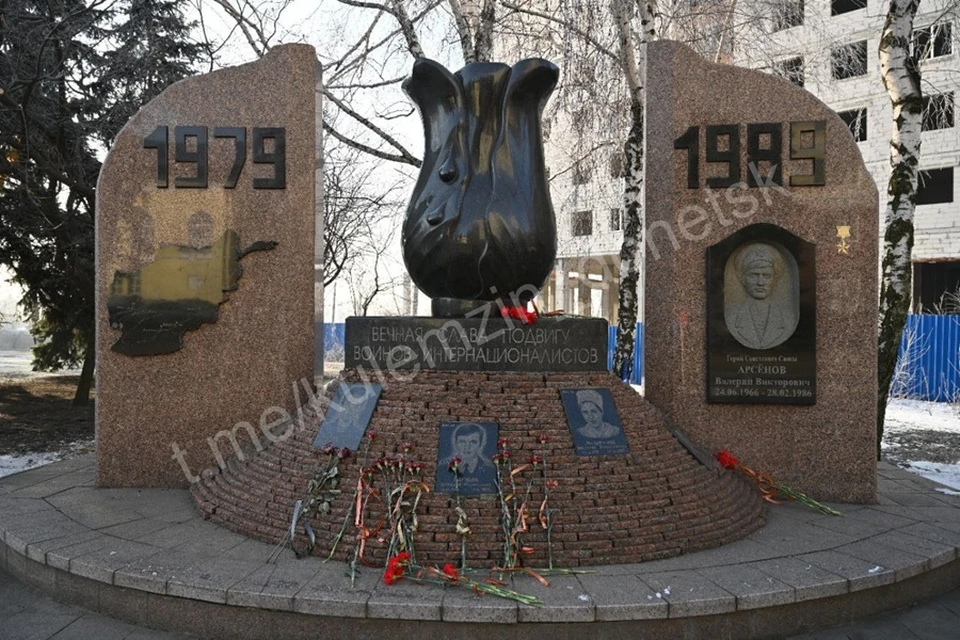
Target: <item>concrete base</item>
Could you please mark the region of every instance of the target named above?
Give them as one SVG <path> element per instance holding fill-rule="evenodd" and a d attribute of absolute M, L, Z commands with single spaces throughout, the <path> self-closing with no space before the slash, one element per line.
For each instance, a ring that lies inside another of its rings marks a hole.
<path fill-rule="evenodd" d="M 215 638 L 273 638 L 281 627 L 285 638 L 305 638 L 342 632 L 356 638 L 381 637 L 386 633 L 432 638 L 482 637 L 487 632 L 507 639 L 549 634 L 553 637 L 685 637 L 734 638 L 779 637 L 850 622 L 917 602 L 960 586 L 960 498 L 937 491 L 938 485 L 882 464 L 879 473 L 880 505 L 836 505 L 845 517 L 822 516 L 796 504 L 771 508 L 768 525 L 744 539 L 717 549 L 648 563 L 600 567 L 590 573 L 552 577 L 549 589 L 527 576 L 513 577 L 513 588 L 542 598 L 543 607 L 528 607 L 492 597 L 479 598 L 465 589 L 420 586 L 406 582 L 386 587 L 375 569 L 363 569 L 352 587 L 341 563 L 324 563 L 315 557 L 297 561 L 286 551 L 276 563 L 267 563 L 273 547 L 244 538 L 199 518 L 186 491 L 94 488 L 95 457 L 88 456 L 0 479 L 0 569 L 61 600 L 119 618 L 155 627 Z"/>

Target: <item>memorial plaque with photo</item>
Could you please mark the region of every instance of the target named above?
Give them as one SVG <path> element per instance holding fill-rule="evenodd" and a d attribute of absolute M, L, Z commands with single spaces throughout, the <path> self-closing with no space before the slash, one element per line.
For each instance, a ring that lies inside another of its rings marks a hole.
<path fill-rule="evenodd" d="M 774 224 L 756 224 L 745 228 L 707 249 L 707 399 L 713 403 L 791 404 L 814 404 L 816 399 L 815 314 L 815 247 Z"/>
<path fill-rule="evenodd" d="M 561 389 L 560 391 L 567 419 L 573 438 L 576 454 L 580 456 L 622 455 L 630 452 L 610 390 L 605 388 L 583 388 L 581 389 Z"/>
<path fill-rule="evenodd" d="M 457 482 L 459 478 L 459 494 L 464 495 L 497 494 L 497 465 L 492 461 L 497 452 L 498 430 L 498 423 L 450 422 L 440 424 L 435 492 L 454 495 L 457 491 Z M 451 460 L 460 457 L 458 478 L 450 469 Z"/>
<path fill-rule="evenodd" d="M 326 411 L 318 434 L 313 443 L 314 447 L 321 447 L 330 444 L 337 448 L 347 448 L 354 452 L 358 449 L 382 391 L 382 385 L 370 383 L 341 383 L 337 389 L 332 402 Z"/>

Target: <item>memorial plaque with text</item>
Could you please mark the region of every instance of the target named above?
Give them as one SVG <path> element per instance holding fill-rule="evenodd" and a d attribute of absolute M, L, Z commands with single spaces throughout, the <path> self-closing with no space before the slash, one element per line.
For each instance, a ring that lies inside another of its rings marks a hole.
<path fill-rule="evenodd" d="M 816 400 L 815 272 L 814 247 L 781 228 L 770 224 L 756 224 L 747 227 L 707 249 L 707 400 L 713 403 L 792 404 L 814 404 Z"/>
<path fill-rule="evenodd" d="M 628 453 L 629 449 L 613 399 L 608 388 L 582 388 L 580 389 L 561 389 L 561 396 L 577 455 L 581 456 L 624 455 Z"/>
<path fill-rule="evenodd" d="M 496 371 L 607 371 L 608 324 L 605 319 L 559 318 L 542 318 L 529 325 L 503 319 L 478 317 L 461 319 L 377 317 L 351 317 L 346 320 L 345 368 L 361 367 L 376 370 L 415 369 Z"/>
<path fill-rule="evenodd" d="M 341 382 L 337 389 L 332 402 L 326 411 L 318 433 L 313 443 L 314 447 L 321 447 L 330 444 L 337 448 L 346 448 L 352 451 L 357 451 L 368 426 L 382 391 L 382 386 L 374 383 L 365 384 Z"/>
<path fill-rule="evenodd" d="M 439 493 L 469 495 L 497 494 L 497 466 L 492 460 L 497 451 L 499 426 L 495 423 L 479 422 L 452 422 L 440 424 L 435 491 Z M 456 473 L 450 468 L 456 458 Z"/>

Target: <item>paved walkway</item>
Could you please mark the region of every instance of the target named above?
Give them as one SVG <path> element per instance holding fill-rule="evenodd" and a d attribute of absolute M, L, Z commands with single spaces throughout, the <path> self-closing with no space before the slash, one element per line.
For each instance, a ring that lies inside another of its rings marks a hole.
<path fill-rule="evenodd" d="M 152 630 L 111 619 L 84 609 L 61 604 L 0 572 L 0 637 L 7 640 L 191 640 L 192 636 Z M 960 589 L 916 606 L 851 625 L 801 636 L 796 636 L 791 640 L 957 640 L 960 636 Z"/>
<path fill-rule="evenodd" d="M 687 637 L 708 637 L 719 620 L 726 625 L 723 637 L 771 636 L 770 628 L 804 628 L 836 621 L 864 619 L 860 623 L 802 637 L 949 640 L 960 639 L 960 498 L 923 479 L 885 464 L 878 470 L 879 505 L 837 505 L 847 514 L 842 518 L 823 516 L 794 503 L 770 509 L 768 524 L 741 541 L 706 551 L 648 563 L 599 567 L 591 574 L 553 577 L 550 589 L 523 575 L 512 578 L 516 589 L 539 596 L 545 605 L 536 609 L 495 598 L 478 598 L 462 589 L 423 588 L 405 583 L 386 588 L 373 571 L 366 571 L 352 588 L 341 566 L 311 558 L 299 562 L 286 553 L 275 565 L 266 562 L 274 547 L 242 537 L 201 519 L 184 490 L 95 489 L 91 455 L 0 480 L 0 568 L 47 593 L 86 590 L 75 602 L 104 613 L 159 625 L 172 616 L 195 615 L 190 625 L 179 627 L 200 635 L 214 636 L 268 629 L 282 621 L 342 625 L 347 636 L 350 623 L 371 630 L 403 629 L 427 637 L 454 637 L 479 628 L 504 637 L 536 637 L 560 629 L 579 635 L 581 629 L 595 637 L 626 634 L 631 629 L 687 631 Z M 0 638 L 185 638 L 134 627 L 82 609 L 57 604 L 7 576 L 0 576 Z M 955 590 L 928 603 L 895 613 L 871 617 L 869 613 L 904 605 L 951 586 Z M 795 616 L 798 624 L 776 626 L 786 616 Z M 314 638 L 316 634 L 301 630 L 297 637 Z"/>

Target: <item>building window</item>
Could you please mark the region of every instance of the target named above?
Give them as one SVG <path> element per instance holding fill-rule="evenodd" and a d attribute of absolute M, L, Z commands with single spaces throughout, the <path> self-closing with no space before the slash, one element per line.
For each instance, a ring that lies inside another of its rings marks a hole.
<path fill-rule="evenodd" d="M 624 178 L 626 174 L 624 158 L 622 153 L 618 152 L 611 155 L 609 165 L 610 173 L 610 177 L 615 178 Z"/>
<path fill-rule="evenodd" d="M 572 236 L 577 237 L 588 236 L 592 235 L 593 219 L 592 211 L 581 211 L 573 212 L 572 217 Z"/>
<path fill-rule="evenodd" d="M 867 41 L 864 40 L 831 49 L 832 77 L 837 80 L 867 75 Z"/>
<path fill-rule="evenodd" d="M 865 8 L 867 5 L 867 0 L 831 0 L 831 15 L 836 16 Z"/>
<path fill-rule="evenodd" d="M 849 129 L 855 141 L 859 142 L 867 140 L 867 107 L 838 112 L 838 116 L 843 120 Z"/>
<path fill-rule="evenodd" d="M 573 175 L 572 180 L 574 185 L 582 185 L 586 184 L 591 180 L 592 174 L 592 167 L 588 164 L 582 161 L 575 164 L 573 170 Z"/>
<path fill-rule="evenodd" d="M 947 93 L 923 96 L 922 126 L 922 131 L 926 131 L 950 128 L 954 127 L 954 93 Z"/>
<path fill-rule="evenodd" d="M 912 41 L 913 57 L 918 61 L 952 54 L 952 24 L 948 22 L 940 22 L 921 29 L 913 30 Z"/>
<path fill-rule="evenodd" d="M 960 314 L 960 261 L 953 260 L 927 263 L 921 262 L 913 263 L 913 300 L 915 313 L 952 314 Z"/>
<path fill-rule="evenodd" d="M 916 205 L 950 203 L 954 201 L 953 187 L 954 177 L 954 167 L 944 167 L 919 172 L 919 179 L 916 197 Z"/>
<path fill-rule="evenodd" d="M 800 87 L 804 87 L 804 62 L 802 57 L 794 57 L 774 64 L 774 72 L 794 84 Z"/>
<path fill-rule="evenodd" d="M 610 211 L 610 231 L 622 231 L 622 210 L 619 208 L 611 208 Z"/>
<path fill-rule="evenodd" d="M 803 25 L 804 19 L 804 0 L 787 0 L 777 4 L 773 10 L 773 31 L 776 32 L 790 28 Z"/>

